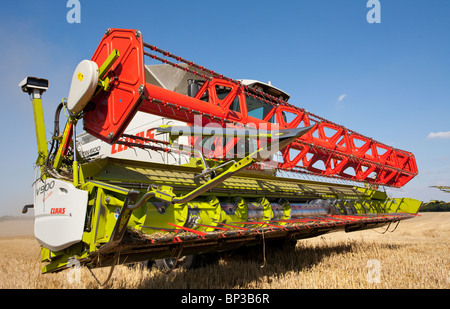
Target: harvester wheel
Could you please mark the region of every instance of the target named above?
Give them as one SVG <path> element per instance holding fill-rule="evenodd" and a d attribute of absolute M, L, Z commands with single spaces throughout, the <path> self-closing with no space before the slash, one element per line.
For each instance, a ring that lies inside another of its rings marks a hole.
<path fill-rule="evenodd" d="M 266 246 L 269 248 L 276 250 L 295 250 L 296 245 L 297 243 L 297 239 L 281 239 L 277 240 L 273 240 L 266 243 Z"/>
<path fill-rule="evenodd" d="M 157 268 L 162 269 L 169 270 L 174 269 L 174 264 L 176 269 L 182 267 L 186 269 L 190 269 L 195 268 L 197 259 L 197 255 L 187 255 L 189 256 L 184 256 L 180 257 L 175 266 L 175 264 L 176 260 L 176 258 L 170 258 L 155 260 L 155 264 Z"/>

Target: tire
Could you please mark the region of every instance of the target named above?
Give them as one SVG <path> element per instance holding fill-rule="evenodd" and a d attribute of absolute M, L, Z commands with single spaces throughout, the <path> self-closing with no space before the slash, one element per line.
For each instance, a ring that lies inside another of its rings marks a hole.
<path fill-rule="evenodd" d="M 181 267 L 187 269 L 191 269 L 196 267 L 197 256 L 195 255 L 187 255 L 189 256 L 184 256 L 180 257 L 176 265 L 175 266 L 175 268 L 179 268 Z M 173 269 L 174 264 L 175 264 L 176 258 L 165 258 L 167 259 L 163 259 L 155 260 L 155 266 L 160 269 L 163 269 L 168 270 Z"/>

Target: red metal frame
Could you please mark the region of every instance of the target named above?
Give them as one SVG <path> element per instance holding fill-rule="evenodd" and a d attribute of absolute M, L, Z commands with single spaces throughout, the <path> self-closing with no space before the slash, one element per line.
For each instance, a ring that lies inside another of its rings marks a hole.
<path fill-rule="evenodd" d="M 119 139 L 139 108 L 142 98 L 141 94 L 145 83 L 143 48 L 142 36 L 138 30 L 108 29 L 91 60 L 97 63 L 98 67 L 102 65 L 114 49 L 118 50 L 120 56 L 107 73 L 112 81 L 112 91 L 106 92 L 102 91 L 91 100 L 95 104 L 95 108 L 86 113 L 84 117 L 85 121 L 85 130 L 91 134 L 99 138 L 108 142 L 115 142 Z"/>
<path fill-rule="evenodd" d="M 390 147 L 278 99 L 249 88 L 235 81 L 150 45 L 143 43 L 141 35 L 137 36 L 135 30 L 111 29 L 104 37 L 92 59 L 100 65 L 114 48 L 119 50 L 120 57 L 108 74 L 119 77 L 108 92 L 102 92 L 92 100 L 95 104 L 95 109 L 85 113 L 85 130 L 94 135 L 110 143 L 116 142 L 121 136 L 127 125 L 138 110 L 192 124 L 206 125 L 214 123 L 220 126 L 232 125 L 236 126 L 249 125 L 265 129 L 281 129 L 314 126 L 308 133 L 281 150 L 282 160 L 279 164 L 280 169 L 304 172 L 329 177 L 335 177 L 395 187 L 402 187 L 418 174 L 415 158 L 412 153 Z M 178 68 L 177 64 L 145 52 L 144 47 L 190 65 L 194 70 L 183 68 L 205 80 L 204 84 L 194 98 L 144 82 L 144 54 Z M 249 116 L 245 102 L 245 95 L 253 96 L 273 106 L 262 120 Z M 211 155 L 215 157 L 224 157 L 234 146 L 237 140 L 232 138 L 226 145 L 219 143 Z M 218 84 L 232 89 L 227 97 L 221 100 L 217 97 L 215 89 Z M 235 98 L 240 100 L 240 112 L 231 109 L 231 104 Z M 208 91 L 209 102 L 201 101 L 200 97 Z M 288 122 L 284 116 L 290 114 L 292 120 Z M 270 119 L 276 119 L 276 123 L 269 123 Z"/>

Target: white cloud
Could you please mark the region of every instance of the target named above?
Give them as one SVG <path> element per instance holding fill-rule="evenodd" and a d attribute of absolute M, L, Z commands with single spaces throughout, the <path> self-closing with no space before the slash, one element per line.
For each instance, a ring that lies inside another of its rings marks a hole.
<path fill-rule="evenodd" d="M 450 131 L 446 131 L 448 132 L 440 132 L 434 133 L 435 132 L 428 133 L 430 134 L 426 137 L 428 138 L 437 138 L 446 139 L 450 139 Z"/>
<path fill-rule="evenodd" d="M 343 95 L 339 96 L 338 101 L 339 103 L 343 101 L 342 100 L 348 95 L 345 94 L 341 94 Z"/>

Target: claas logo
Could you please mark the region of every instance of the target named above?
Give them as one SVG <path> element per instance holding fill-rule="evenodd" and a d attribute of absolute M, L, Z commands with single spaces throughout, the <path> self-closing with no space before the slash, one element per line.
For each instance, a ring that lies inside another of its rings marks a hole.
<path fill-rule="evenodd" d="M 65 208 L 51 208 L 50 214 L 65 214 Z"/>

